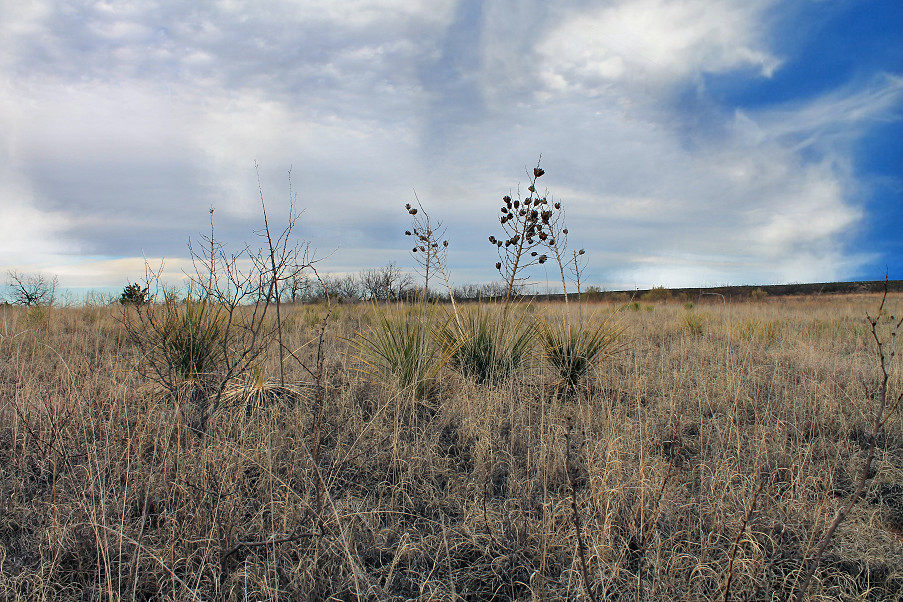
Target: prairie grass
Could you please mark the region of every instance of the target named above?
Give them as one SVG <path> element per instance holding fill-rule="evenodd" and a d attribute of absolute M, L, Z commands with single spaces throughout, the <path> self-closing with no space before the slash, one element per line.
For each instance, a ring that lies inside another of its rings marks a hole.
<path fill-rule="evenodd" d="M 707 316 L 701 337 L 687 328 L 680 302 L 656 302 L 654 311 L 622 312 L 622 349 L 586 373 L 581 396 L 562 400 L 553 393 L 558 378 L 534 340 L 511 378 L 482 383 L 447 367 L 435 373 L 434 404 L 399 413 L 405 396 L 366 373 L 350 340 L 382 318 L 365 305 L 345 305 L 333 316 L 325 348 L 323 408 L 315 438 L 313 396 L 276 393 L 264 375 L 278 373 L 278 353 L 259 357 L 259 373 L 211 418 L 205 438 L 193 437 L 171 401 L 140 377 L 138 352 L 123 333 L 116 307 L 53 308 L 39 326 L 23 308 L 0 308 L 0 600 L 283 600 L 287 599 L 470 600 L 706 600 L 723 598 L 730 573 L 732 600 L 784 600 L 794 594 L 805 559 L 850 494 L 867 448 L 877 369 L 865 314 L 879 305 L 875 295 L 765 299 L 741 304 L 699 302 L 694 310 Z M 865 493 L 838 529 L 808 592 L 810 600 L 899 600 L 903 589 L 903 423 L 898 412 L 885 425 Z M 286 306 L 285 345 L 301 358 L 313 352 L 322 308 Z M 285 365 L 287 387 L 306 392 L 311 377 L 293 362 Z M 580 516 L 587 571 L 581 569 L 571 496 Z M 548 317 L 563 307 L 537 304 L 529 312 Z M 900 392 L 900 356 L 890 388 Z M 899 313 L 903 296 L 892 296 L 889 307 Z"/>

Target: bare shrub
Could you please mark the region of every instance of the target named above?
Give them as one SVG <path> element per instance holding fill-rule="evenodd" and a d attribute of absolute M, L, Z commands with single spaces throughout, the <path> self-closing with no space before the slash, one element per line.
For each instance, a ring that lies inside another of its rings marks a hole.
<path fill-rule="evenodd" d="M 28 274 L 13 270 L 8 272 L 7 286 L 9 287 L 9 295 L 12 303 L 28 307 L 53 305 L 59 283 L 57 276 L 48 276 L 40 273 Z"/>

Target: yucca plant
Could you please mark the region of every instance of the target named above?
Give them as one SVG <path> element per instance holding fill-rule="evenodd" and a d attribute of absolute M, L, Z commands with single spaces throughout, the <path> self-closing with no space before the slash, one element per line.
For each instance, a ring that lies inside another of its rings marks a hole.
<path fill-rule="evenodd" d="M 226 318 L 220 305 L 198 298 L 190 290 L 184 302 L 180 303 L 171 295 L 167 296 L 164 302 L 162 321 L 163 338 L 160 350 L 172 372 L 185 380 L 196 380 L 200 376 L 213 371 L 222 353 L 221 341 L 224 334 Z"/>
<path fill-rule="evenodd" d="M 392 384 L 400 390 L 411 392 L 416 400 L 426 399 L 435 389 L 436 377 L 449 359 L 448 349 L 433 344 L 435 317 L 433 309 L 428 306 L 420 306 L 408 311 L 386 308 L 374 305 L 375 316 L 366 332 L 359 333 L 353 342 L 358 352 L 358 358 L 368 366 L 367 372 L 385 383 Z"/>
<path fill-rule="evenodd" d="M 587 320 L 571 321 L 567 315 L 556 319 L 540 318 L 537 322 L 540 342 L 546 359 L 558 377 L 557 387 L 564 388 L 566 393 L 575 393 L 580 382 L 594 364 L 609 356 L 617 350 L 620 338 L 621 330 L 610 317 L 597 314 Z"/>
<path fill-rule="evenodd" d="M 481 383 L 502 381 L 522 366 L 527 357 L 535 335 L 522 311 L 517 315 L 518 306 L 508 307 L 507 311 L 495 312 L 483 305 L 474 305 L 460 312 L 459 320 L 449 320 L 438 333 L 440 344 L 450 355 L 451 363 L 459 369 L 463 375 Z"/>

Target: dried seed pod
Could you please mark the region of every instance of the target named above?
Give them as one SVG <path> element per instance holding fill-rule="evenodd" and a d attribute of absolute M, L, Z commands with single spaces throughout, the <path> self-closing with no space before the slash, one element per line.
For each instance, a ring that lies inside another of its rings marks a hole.
<path fill-rule="evenodd" d="M 411 205 L 412 204 L 408 203 L 405 205 L 405 209 L 409 210 L 411 209 Z"/>
<path fill-rule="evenodd" d="M 582 255 L 585 254 L 585 250 L 583 249 L 581 249 L 578 251 L 578 255 Z"/>
<path fill-rule="evenodd" d="M 413 208 L 409 210 L 409 214 L 414 215 L 416 215 L 418 210 L 415 208 Z"/>
<path fill-rule="evenodd" d="M 517 209 L 520 205 L 520 204 L 519 200 L 515 200 L 513 203 L 514 208 Z"/>
<path fill-rule="evenodd" d="M 497 239 L 493 236 L 495 235 L 490 235 L 488 240 L 489 240 L 490 243 L 495 244 L 496 240 Z"/>
<path fill-rule="evenodd" d="M 536 256 L 538 255 L 538 252 L 534 251 L 532 253 L 531 251 L 531 256 L 535 257 Z"/>
<path fill-rule="evenodd" d="M 547 255 L 543 254 L 545 255 L 540 256 L 537 263 L 542 264 L 546 262 L 548 258 Z"/>
<path fill-rule="evenodd" d="M 506 195 L 506 196 L 503 197 L 503 200 L 505 203 L 510 205 L 512 200 L 511 201 L 511 197 Z"/>
<path fill-rule="evenodd" d="M 408 230 L 406 230 L 405 233 L 406 236 L 412 236 L 412 232 Z"/>
<path fill-rule="evenodd" d="M 448 240 L 444 240 L 446 241 L 443 241 L 443 247 L 448 247 L 449 243 Z"/>
<path fill-rule="evenodd" d="M 567 235 L 568 233 L 568 229 L 566 228 L 565 227 L 562 231 L 563 234 Z"/>
<path fill-rule="evenodd" d="M 501 262 L 497 262 L 495 265 L 495 266 L 497 270 L 501 270 L 502 265 Z"/>
<path fill-rule="evenodd" d="M 554 203 L 554 209 L 560 209 L 561 207 L 561 203 L 559 202 Z"/>
<path fill-rule="evenodd" d="M 504 214 L 506 214 L 508 211 L 507 207 L 503 207 L 499 210 Z"/>
<path fill-rule="evenodd" d="M 545 174 L 544 170 L 536 166 L 533 170 L 534 178 L 538 178 Z"/>
<path fill-rule="evenodd" d="M 415 247 L 413 249 L 412 247 L 412 252 L 415 253 L 419 250 L 417 249 L 419 248 Z"/>
<path fill-rule="evenodd" d="M 528 190 L 532 193 L 536 191 L 534 186 L 532 185 L 531 184 L 528 188 Z"/>

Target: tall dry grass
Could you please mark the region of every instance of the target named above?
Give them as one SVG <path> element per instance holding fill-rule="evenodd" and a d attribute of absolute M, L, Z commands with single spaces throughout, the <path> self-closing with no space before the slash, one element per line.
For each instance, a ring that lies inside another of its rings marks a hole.
<path fill-rule="evenodd" d="M 539 346 L 512 379 L 480 385 L 448 368 L 440 374 L 432 403 L 411 405 L 403 392 L 369 379 L 348 342 L 377 318 L 364 306 L 334 306 L 326 349 L 322 422 L 314 438 L 314 395 L 264 396 L 259 404 L 229 404 L 211 417 L 206 437 L 193 436 L 165 395 L 139 378 L 137 354 L 117 319 L 117 308 L 52 309 L 42 316 L 7 306 L 0 315 L 0 600 L 207 600 L 358 599 L 402 600 L 719 599 L 784 600 L 794 594 L 805 559 L 852 491 L 867 448 L 877 367 L 864 314 L 879 304 L 874 296 L 772 299 L 752 304 L 655 304 L 650 311 L 620 313 L 623 349 L 585 375 L 581 393 L 563 400 L 554 394 L 558 374 L 544 364 Z M 865 493 L 836 533 L 808 592 L 811 600 L 899 600 L 903 589 L 903 424 L 898 413 L 886 425 Z M 285 307 L 283 342 L 299 357 L 313 360 L 323 307 Z M 286 382 L 299 391 L 310 390 L 310 377 L 294 362 L 286 362 Z M 277 354 L 271 353 L 256 367 L 257 380 L 278 375 Z M 537 304 L 526 310 L 544 316 L 563 309 Z M 899 356 L 892 388 L 901 387 Z M 903 297 L 896 296 L 890 306 L 899 312 Z"/>

